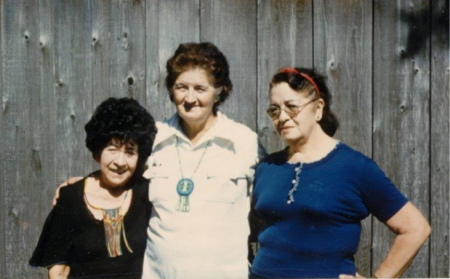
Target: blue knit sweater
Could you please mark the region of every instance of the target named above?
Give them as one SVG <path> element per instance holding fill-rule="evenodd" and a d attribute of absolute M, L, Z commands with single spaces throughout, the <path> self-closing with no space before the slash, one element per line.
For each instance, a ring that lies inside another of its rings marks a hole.
<path fill-rule="evenodd" d="M 258 215 L 264 222 L 264 226 L 258 237 L 260 248 L 252 265 L 252 273 L 261 277 L 274 278 L 337 277 L 341 274 L 355 274 L 354 255 L 357 251 L 361 230 L 360 222 L 371 213 L 382 222 L 386 221 L 407 203 L 407 198 L 400 193 L 374 161 L 340 142 L 326 157 L 316 162 L 303 164 L 299 177 L 298 189 L 293 195 L 295 202 L 287 204 L 289 190 L 293 187 L 292 181 L 295 177 L 295 168 L 301 165 L 287 163 L 286 150 L 269 155 L 259 165 L 256 171 L 252 203 Z"/>

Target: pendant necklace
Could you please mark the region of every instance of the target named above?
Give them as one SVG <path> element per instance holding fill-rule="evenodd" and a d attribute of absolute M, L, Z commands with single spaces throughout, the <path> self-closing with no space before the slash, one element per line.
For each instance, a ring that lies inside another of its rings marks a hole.
<path fill-rule="evenodd" d="M 178 182 L 176 188 L 177 192 L 179 196 L 179 201 L 176 210 L 179 212 L 189 212 L 190 210 L 189 197 L 192 193 L 194 189 L 194 183 L 192 179 L 199 167 L 209 146 L 210 146 L 211 140 L 208 141 L 205 148 L 203 153 L 195 169 L 190 178 L 186 178 L 183 173 L 180 154 L 178 145 L 179 145 L 178 137 L 176 137 L 176 147 L 178 155 L 180 171 L 182 177 Z"/>
<path fill-rule="evenodd" d="M 130 253 L 134 253 L 133 252 L 127 240 L 126 233 L 125 234 L 124 216 L 122 212 L 122 207 L 126 200 L 128 195 L 129 190 L 127 190 L 125 197 L 122 203 L 119 207 L 111 209 L 106 209 L 94 206 L 89 203 L 86 192 L 84 195 L 84 199 L 87 205 L 97 210 L 102 211 L 103 215 L 103 220 L 105 232 L 105 240 L 109 257 L 112 258 L 120 256 L 123 254 L 121 244 L 121 236 L 123 236 L 125 246 Z"/>

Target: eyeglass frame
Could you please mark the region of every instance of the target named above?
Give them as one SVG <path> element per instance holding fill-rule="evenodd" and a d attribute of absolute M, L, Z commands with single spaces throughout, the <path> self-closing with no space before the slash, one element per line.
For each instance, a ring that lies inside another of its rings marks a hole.
<path fill-rule="evenodd" d="M 284 108 L 279 107 L 279 112 L 275 117 L 271 117 L 270 114 L 269 109 L 270 111 L 270 105 L 268 109 L 267 107 L 266 113 L 269 118 L 273 120 L 277 119 L 280 117 L 282 109 L 290 118 L 292 118 L 296 116 L 309 104 L 321 98 L 315 98 L 302 105 L 298 106 L 296 106 L 298 110 L 298 112 L 294 112 L 292 111 L 286 106 L 284 106 Z M 297 101 L 298 99 L 296 100 L 291 100 L 293 101 Z M 286 110 L 287 108 L 288 110 Z M 289 109 L 290 111 L 288 111 Z"/>

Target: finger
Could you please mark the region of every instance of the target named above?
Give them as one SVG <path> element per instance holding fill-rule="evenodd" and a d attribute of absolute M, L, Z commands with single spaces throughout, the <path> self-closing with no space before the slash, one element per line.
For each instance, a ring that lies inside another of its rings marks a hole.
<path fill-rule="evenodd" d="M 351 275 L 341 274 L 340 276 L 339 274 L 339 279 L 350 279 L 355 278 L 355 277 Z"/>
<path fill-rule="evenodd" d="M 362 276 L 358 273 L 357 272 L 355 278 L 367 278 L 363 276 Z"/>
<path fill-rule="evenodd" d="M 56 206 L 58 198 L 59 198 L 59 194 L 60 188 L 64 187 L 70 184 L 73 184 L 77 182 L 82 179 L 84 178 L 82 177 L 72 177 L 70 178 L 59 185 L 55 192 L 52 203 L 54 207 L 55 206 Z"/>
<path fill-rule="evenodd" d="M 66 182 L 65 180 L 66 185 L 63 186 L 66 186 L 68 184 L 73 184 L 77 182 L 83 178 L 84 177 L 73 177 L 69 178 Z"/>
<path fill-rule="evenodd" d="M 61 187 L 64 187 L 68 185 L 70 179 L 67 180 L 60 184 L 56 190 L 55 191 L 55 192 L 52 203 L 54 207 L 55 206 L 56 206 L 58 198 L 59 198 L 59 192 Z"/>
<path fill-rule="evenodd" d="M 55 192 L 55 194 L 53 198 L 52 203 L 53 207 L 56 206 L 57 200 L 59 197 L 59 187 Z"/>

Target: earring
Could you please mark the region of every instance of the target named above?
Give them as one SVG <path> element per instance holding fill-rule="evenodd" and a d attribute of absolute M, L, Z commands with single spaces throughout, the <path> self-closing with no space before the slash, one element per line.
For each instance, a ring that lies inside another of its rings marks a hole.
<path fill-rule="evenodd" d="M 321 117 L 320 119 L 320 116 L 317 116 L 316 119 L 318 121 L 320 121 Z"/>
<path fill-rule="evenodd" d="M 215 98 L 215 100 L 216 102 L 220 100 L 220 95 L 216 95 Z"/>

